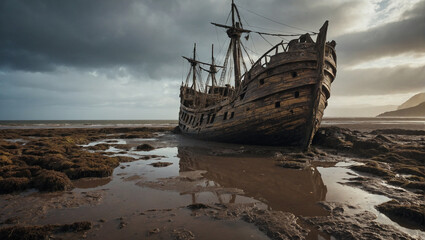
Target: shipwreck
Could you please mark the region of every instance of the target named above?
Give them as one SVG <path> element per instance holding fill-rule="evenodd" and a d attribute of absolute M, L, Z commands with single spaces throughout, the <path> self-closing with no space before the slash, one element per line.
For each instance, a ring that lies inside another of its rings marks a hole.
<path fill-rule="evenodd" d="M 190 69 L 186 79 L 180 88 L 180 99 L 179 128 L 183 134 L 202 139 L 225 142 L 267 145 L 279 145 L 309 147 L 314 136 L 320 125 L 324 111 L 327 106 L 331 90 L 331 85 L 335 78 L 337 70 L 335 46 L 335 41 L 326 42 L 328 21 L 325 22 L 318 33 L 288 34 L 258 32 L 244 27 L 236 4 L 232 0 L 231 9 L 231 25 L 211 23 L 216 26 L 225 29 L 230 40 L 224 62 L 220 65 L 215 63 L 213 49 L 211 63 L 200 61 L 196 58 L 196 43 L 193 52 L 193 57 L 184 57 L 190 64 Z M 249 56 L 248 52 L 240 38 L 251 33 L 284 37 L 297 37 L 287 42 L 282 41 L 273 46 L 255 61 Z M 204 84 L 199 71 L 206 71 L 209 76 Z M 316 42 L 312 39 L 311 35 L 317 35 Z M 215 76 L 221 71 L 220 78 Z"/>

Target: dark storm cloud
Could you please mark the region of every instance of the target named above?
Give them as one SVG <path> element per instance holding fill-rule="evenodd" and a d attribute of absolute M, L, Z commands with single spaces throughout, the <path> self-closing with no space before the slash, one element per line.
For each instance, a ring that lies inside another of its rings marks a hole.
<path fill-rule="evenodd" d="M 331 90 L 341 96 L 372 95 L 380 95 L 406 93 L 425 90 L 425 66 L 414 68 L 403 66 L 388 68 L 357 69 L 341 71 L 332 86 L 334 88 Z"/>
<path fill-rule="evenodd" d="M 191 8 L 195 14 L 190 14 L 183 1 L 136 1 L 132 0 L 118 1 L 23 1 L 7 0 L 1 2 L 0 9 L 1 22 L 0 33 L 2 37 L 0 41 L 0 67 L 19 70 L 32 71 L 50 71 L 61 65 L 87 68 L 107 68 L 113 66 L 131 66 L 135 68 L 145 68 L 139 70 L 151 70 L 174 61 L 180 52 L 179 46 L 184 42 L 193 42 L 188 40 L 189 36 L 196 37 L 206 25 L 210 26 L 208 21 L 197 21 L 197 19 L 204 18 L 210 19 L 214 11 L 205 11 L 209 7 L 201 3 Z"/>
<path fill-rule="evenodd" d="M 168 73 L 169 77 L 178 65 L 176 60 L 182 54 L 190 54 L 192 42 L 205 43 L 198 48 L 208 57 L 209 45 L 217 40 L 216 32 L 209 22 L 216 21 L 223 23 L 229 11 L 229 1 L 198 1 L 182 0 L 178 1 L 96 0 L 87 1 L 81 0 L 72 1 L 38 0 L 29 1 L 21 0 L 4 0 L 0 5 L 0 67 L 4 69 L 31 71 L 53 71 L 58 66 L 68 66 L 86 68 L 109 68 L 115 66 L 125 66 L 141 72 L 148 72 L 150 76 L 158 77 L 158 72 Z M 350 24 L 350 19 L 355 17 L 356 10 L 361 4 L 357 2 L 339 3 L 328 3 L 334 5 L 332 9 L 326 4 L 313 5 L 308 1 L 282 1 L 271 0 L 262 2 L 255 1 L 245 2 L 240 1 L 240 11 L 244 15 L 243 20 L 247 20 L 254 26 L 270 26 L 277 30 L 287 32 L 301 32 L 296 29 L 273 23 L 245 10 L 250 8 L 261 14 L 271 16 L 280 21 L 294 24 L 302 28 L 316 31 L 325 20 L 329 18 L 333 21 L 333 28 L 336 32 Z M 267 43 L 263 41 L 256 46 L 268 47 Z"/>
<path fill-rule="evenodd" d="M 4 0 L 0 5 L 0 67 L 4 69 L 31 71 L 53 71 L 59 66 L 70 66 L 80 68 L 107 68 L 123 66 L 135 71 L 148 73 L 149 77 L 172 77 L 179 65 L 178 59 L 181 54 L 190 54 L 192 42 L 205 43 L 200 46 L 201 56 L 208 56 L 208 46 L 217 39 L 216 32 L 209 22 L 217 20 L 222 23 L 229 10 L 229 1 L 199 1 L 195 2 L 187 0 L 179 1 L 94 0 L 90 1 L 78 0 L 74 1 L 36 0 L 31 1 L 17 0 Z M 268 22 L 264 19 L 245 10 L 250 9 L 288 23 L 293 23 L 301 28 L 316 31 L 326 19 L 331 20 L 330 32 L 337 34 L 357 22 L 361 14 L 363 1 L 334 2 L 313 4 L 309 1 L 290 2 L 270 0 L 265 2 L 240 2 L 240 11 L 253 26 L 268 26 L 288 32 L 300 32 L 299 30 Z M 349 63 L 391 54 L 395 54 L 414 49 L 424 50 L 425 18 L 423 14 L 425 4 L 422 2 L 412 11 L 405 13 L 406 21 L 388 24 L 365 32 L 341 36 L 338 40 L 342 63 Z M 262 42 L 256 46 L 266 47 L 268 43 Z"/>
<path fill-rule="evenodd" d="M 393 22 L 367 30 L 367 31 L 343 35 L 343 36 L 337 38 L 339 53 L 338 51 L 340 63 L 347 65 L 356 64 L 370 60 L 377 59 L 383 57 L 394 56 L 405 53 L 412 53 L 425 52 L 425 0 L 415 5 L 413 9 L 404 13 L 403 15 L 406 19 L 397 22 Z"/>

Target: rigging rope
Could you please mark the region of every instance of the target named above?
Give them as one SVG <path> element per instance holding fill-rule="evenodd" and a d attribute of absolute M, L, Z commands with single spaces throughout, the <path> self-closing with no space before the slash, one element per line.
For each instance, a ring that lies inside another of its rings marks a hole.
<path fill-rule="evenodd" d="M 226 25 L 230 17 L 232 11 L 230 10 L 226 20 Z"/>
<path fill-rule="evenodd" d="M 189 81 L 192 71 L 192 67 L 191 67 L 187 76 L 185 85 L 187 86 L 185 87 L 189 86 Z"/>
<path fill-rule="evenodd" d="M 248 24 L 247 25 L 251 28 L 256 28 L 266 30 L 268 31 L 279 32 L 282 30 L 280 29 L 269 28 L 265 27 L 255 26 Z M 294 32 L 287 32 L 289 33 L 285 33 L 286 34 L 298 34 Z M 281 34 L 285 34 L 283 33 L 281 33 Z"/>
<path fill-rule="evenodd" d="M 268 41 L 262 34 L 259 34 L 263 39 L 273 47 L 273 44 Z"/>
<path fill-rule="evenodd" d="M 251 41 L 253 48 L 255 51 L 256 52 L 252 51 L 256 54 L 259 55 L 261 54 L 258 54 L 258 50 L 256 48 L 254 41 L 254 37 L 253 35 L 251 39 L 253 39 Z"/>
<path fill-rule="evenodd" d="M 246 49 L 254 54 L 259 55 L 258 53 L 249 48 L 245 46 Z"/>
<path fill-rule="evenodd" d="M 279 38 L 280 38 L 285 41 L 288 42 L 289 42 L 289 40 L 285 38 L 280 36 Z"/>
<path fill-rule="evenodd" d="M 245 63 L 244 59 L 242 55 L 242 51 L 239 51 L 239 57 L 242 61 L 243 66 L 245 71 L 244 70 L 244 75 L 247 71 L 247 67 Z M 242 73 L 241 77 L 243 75 Z"/>
<path fill-rule="evenodd" d="M 251 30 L 251 32 L 259 33 L 267 35 L 276 36 L 300 36 L 304 34 L 290 33 L 292 34 L 275 33 L 270 33 L 254 31 Z M 255 26 L 250 25 L 244 17 L 242 14 L 242 19 L 245 21 L 248 26 L 252 28 L 256 28 L 268 30 L 275 31 L 279 31 L 279 30 L 267 28 L 263 27 Z M 313 31 L 311 35 L 315 35 L 317 33 L 313 33 Z"/>
<path fill-rule="evenodd" d="M 181 79 L 183 85 L 184 73 L 184 68 L 185 70 L 184 63 L 184 59 L 180 60 L 182 61 L 181 72 Z"/>
<path fill-rule="evenodd" d="M 220 43 L 220 41 L 218 35 L 217 28 L 219 27 L 215 26 L 215 30 L 217 39 L 219 43 L 219 50 L 217 56 L 221 56 L 221 55 L 223 51 L 225 43 L 226 45 L 227 39 Z M 224 61 L 224 57 L 223 55 L 221 60 L 223 60 L 218 62 L 222 62 Z"/>
<path fill-rule="evenodd" d="M 240 27 L 243 28 L 243 26 L 240 16 L 238 9 L 238 8 L 235 7 L 235 8 L 237 15 L 238 18 L 240 23 Z"/>
<path fill-rule="evenodd" d="M 201 69 L 200 71 L 199 65 L 197 69 L 196 68 L 196 72 L 197 82 L 200 84 L 198 84 L 199 86 L 198 87 L 200 92 L 203 92 L 204 90 L 204 84 L 202 80 Z"/>
<path fill-rule="evenodd" d="M 245 46 L 241 43 L 243 42 L 240 42 L 243 49 L 247 55 L 248 58 L 252 66 L 254 63 L 254 62 L 249 55 L 246 49 L 245 50 Z"/>
<path fill-rule="evenodd" d="M 230 84 L 231 78 L 234 77 L 233 74 L 233 61 L 231 61 L 230 64 L 228 75 L 228 79 L 227 77 L 228 81 L 225 83 Z"/>
<path fill-rule="evenodd" d="M 227 70 L 227 66 L 231 51 L 232 47 L 231 41 L 229 44 L 228 50 L 226 54 L 223 66 L 223 68 L 220 78 L 219 84 L 220 86 L 224 86 L 224 82 L 226 75 Z"/>
<path fill-rule="evenodd" d="M 219 51 L 219 55 L 224 57 L 223 71 L 221 73 L 217 86 L 224 86 L 224 83 L 230 84 L 231 80 L 237 81 L 232 74 L 235 67 L 232 60 L 229 66 L 229 59 L 233 59 L 233 55 L 232 57 L 231 54 L 233 46 L 231 40 L 228 48 L 226 55 L 221 55 L 223 49 L 226 44 L 226 41 L 220 42 L 216 27 L 215 31 L 216 31 L 217 40 L 220 46 Z M 264 37 L 267 36 L 277 37 L 288 42 L 288 41 L 285 37 L 290 37 L 301 36 L 305 34 L 297 34 L 293 32 L 289 34 L 278 33 L 274 33 L 258 31 L 248 30 L 244 30 L 243 27 L 240 12 L 239 14 L 238 8 L 232 6 L 232 9 L 229 13 L 226 20 L 226 25 L 229 20 L 230 16 L 232 13 L 233 7 L 236 12 L 236 15 L 239 21 L 240 27 L 242 30 L 248 33 L 250 32 L 259 34 L 262 39 L 267 42 L 270 46 L 275 47 L 270 41 Z M 248 59 L 252 66 L 255 63 L 248 53 L 247 49 L 257 55 L 259 55 L 255 45 L 254 41 L 251 41 L 255 51 L 248 48 L 241 42 L 238 47 L 239 57 L 242 62 L 245 72 L 248 70 L 243 55 L 242 51 L 239 49 L 241 45 L 243 49 L 248 58 Z M 311 35 L 318 34 L 315 32 L 307 30 L 297 27 L 289 25 L 267 17 L 255 12 L 235 4 L 235 5 L 248 12 L 278 24 L 305 32 L 310 33 Z M 213 77 L 210 72 L 204 86 L 202 83 L 201 74 L 201 68 L 196 73 L 200 82 L 199 87 L 201 88 L 205 87 L 205 92 L 207 91 L 209 80 L 214 81 Z M 242 14 L 242 18 L 248 27 L 249 26 L 255 28 L 268 30 L 275 31 L 268 28 L 261 27 L 255 26 L 251 26 Z M 222 27 L 227 28 L 232 28 L 230 27 L 221 25 Z M 248 41 L 249 34 L 246 38 L 247 42 Z M 282 46 L 285 48 L 282 40 Z M 226 74 L 228 76 L 226 79 Z"/>
<path fill-rule="evenodd" d="M 209 74 L 206 81 L 205 86 L 205 93 L 207 93 L 208 84 L 210 79 L 211 79 L 211 74 Z"/>
<path fill-rule="evenodd" d="M 250 31 L 256 33 L 257 33 L 261 35 L 278 36 L 276 37 L 291 36 L 301 36 L 305 34 L 284 34 L 272 33 L 262 32 L 254 31 Z M 311 33 L 313 34 L 309 34 L 311 35 L 315 35 L 317 33 Z"/>
<path fill-rule="evenodd" d="M 237 5 L 237 6 L 246 11 L 258 16 L 266 19 L 275 23 L 288 27 L 299 30 L 311 33 L 318 34 L 315 32 L 311 31 L 296 27 L 280 22 L 264 16 L 258 13 L 252 11 L 248 9 L 244 9 L 246 8 L 239 6 L 241 5 Z"/>

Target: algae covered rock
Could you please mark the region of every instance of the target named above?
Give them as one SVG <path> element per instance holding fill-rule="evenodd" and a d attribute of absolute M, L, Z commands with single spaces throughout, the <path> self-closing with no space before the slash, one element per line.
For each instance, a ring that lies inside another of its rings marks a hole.
<path fill-rule="evenodd" d="M 168 162 L 156 162 L 154 163 L 148 164 L 151 165 L 154 167 L 166 167 L 173 164 L 174 163 Z"/>
<path fill-rule="evenodd" d="M 9 193 L 17 191 L 21 191 L 30 188 L 30 179 L 29 179 L 25 177 L 11 177 L 7 178 L 0 178 L 0 193 Z"/>
<path fill-rule="evenodd" d="M 0 239 L 20 240 L 25 239 L 37 240 L 40 239 L 52 239 L 50 235 L 53 234 L 57 234 L 69 232 L 84 232 L 92 228 L 92 222 L 82 221 L 84 222 L 77 222 L 70 224 L 52 224 L 40 226 L 15 226 L 3 228 L 0 229 Z"/>
<path fill-rule="evenodd" d="M 387 169 L 386 169 L 381 166 L 376 162 L 371 161 L 369 162 L 368 162 L 364 165 L 356 165 L 349 167 L 352 169 L 356 171 L 368 173 L 379 176 L 388 177 L 390 177 L 394 175 L 392 172 Z"/>
<path fill-rule="evenodd" d="M 41 191 L 58 191 L 69 190 L 73 188 L 72 182 L 70 180 L 66 174 L 52 170 L 46 170 L 44 169 L 39 171 L 37 175 L 33 180 L 33 186 Z"/>
<path fill-rule="evenodd" d="M 12 164 L 12 162 L 10 158 L 8 156 L 4 155 L 0 155 L 0 166 L 8 165 Z"/>
<path fill-rule="evenodd" d="M 404 222 L 408 222 L 410 226 L 413 225 L 418 229 L 425 230 L 425 205 L 401 204 L 394 200 L 387 202 L 377 206 L 376 207 L 378 210 L 386 215 L 394 221 L 401 223 L 402 226 Z"/>
<path fill-rule="evenodd" d="M 142 151 L 150 151 L 155 149 L 154 147 L 148 144 L 142 144 L 136 147 L 138 148 L 135 149 Z"/>
<path fill-rule="evenodd" d="M 111 175 L 114 169 L 108 166 L 99 166 L 97 167 L 86 167 L 72 168 L 65 170 L 66 175 L 71 179 L 76 179 L 88 177 L 107 177 Z"/>

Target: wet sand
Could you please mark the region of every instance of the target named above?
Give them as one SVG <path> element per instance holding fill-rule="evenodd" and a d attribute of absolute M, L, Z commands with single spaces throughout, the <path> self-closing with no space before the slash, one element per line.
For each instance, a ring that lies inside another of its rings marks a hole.
<path fill-rule="evenodd" d="M 362 131 L 333 127 L 324 127 L 319 131 L 310 152 L 302 152 L 298 149 L 203 142 L 172 133 L 173 127 L 139 128 L 120 128 L 12 129 L 0 129 L 0 237 L 15 239 L 31 236 L 73 239 L 303 239 L 425 239 L 424 217 L 425 155 L 425 130 L 406 128 L 409 130 L 367 130 L 372 126 L 361 126 Z"/>

